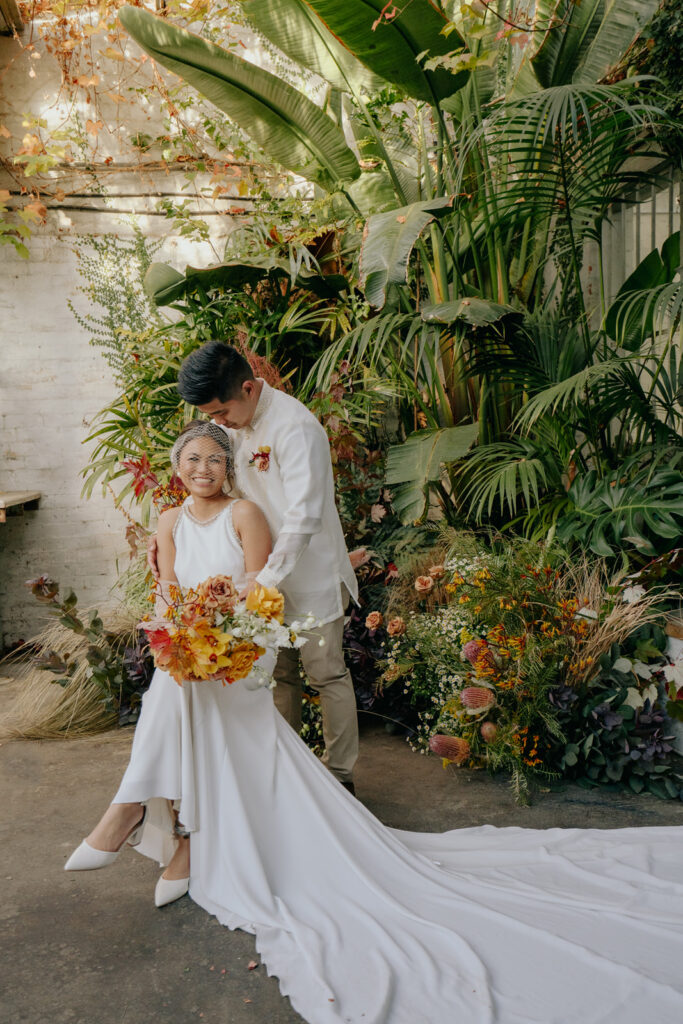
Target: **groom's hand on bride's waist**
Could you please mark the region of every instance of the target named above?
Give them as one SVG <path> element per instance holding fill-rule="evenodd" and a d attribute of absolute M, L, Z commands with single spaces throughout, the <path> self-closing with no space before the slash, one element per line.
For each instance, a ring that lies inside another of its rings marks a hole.
<path fill-rule="evenodd" d="M 158 544 L 156 535 L 154 534 L 149 537 L 147 544 L 147 564 L 154 577 L 157 582 L 160 578 L 160 573 L 158 567 Z"/>

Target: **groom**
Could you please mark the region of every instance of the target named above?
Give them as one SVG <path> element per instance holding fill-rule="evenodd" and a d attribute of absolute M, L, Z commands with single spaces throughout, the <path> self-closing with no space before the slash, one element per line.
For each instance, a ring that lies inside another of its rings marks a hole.
<path fill-rule="evenodd" d="M 327 436 L 321 424 L 301 402 L 255 377 L 248 362 L 234 347 L 214 340 L 193 351 L 182 363 L 177 386 L 182 397 L 229 431 L 234 446 L 235 480 L 237 491 L 260 506 L 267 518 L 274 541 L 272 553 L 256 579 L 260 585 L 279 588 L 285 597 L 286 621 L 304 618 L 310 611 L 320 623 L 301 650 L 281 649 L 274 673 L 277 684 L 273 694 L 277 708 L 298 733 L 301 726 L 301 687 L 299 656 L 304 672 L 320 695 L 325 748 L 324 763 L 343 785 L 353 793 L 352 771 L 358 755 L 358 727 L 353 684 L 341 650 L 345 607 L 350 597 L 357 599 L 358 591 L 335 504 L 332 467 Z"/>

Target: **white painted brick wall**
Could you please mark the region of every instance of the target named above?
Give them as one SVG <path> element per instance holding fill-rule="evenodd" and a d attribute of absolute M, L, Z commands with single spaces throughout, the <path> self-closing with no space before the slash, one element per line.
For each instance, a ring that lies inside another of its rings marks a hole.
<path fill-rule="evenodd" d="M 75 590 L 83 607 L 107 604 L 117 574 L 116 561 L 127 564 L 124 515 L 114 509 L 112 499 L 96 491 L 91 499 L 81 497 L 83 468 L 88 462 L 88 448 L 83 444 L 95 415 L 117 394 L 111 372 L 99 350 L 89 345 L 88 336 L 76 323 L 66 303 L 69 297 L 81 308 L 85 298 L 76 291 L 81 281 L 69 237 L 56 235 L 57 223 L 51 214 L 47 227 L 31 243 L 31 259 L 23 261 L 5 246 L 0 277 L 0 490 L 40 490 L 43 494 L 39 509 L 0 523 L 0 647 L 33 636 L 45 621 L 45 608 L 33 599 L 23 582 L 44 572 Z M 182 267 L 187 263 L 207 264 L 214 259 L 206 249 L 189 243 L 169 242 L 159 257 Z M 117 216 L 84 214 L 72 227 L 80 233 L 112 231 L 124 235 Z"/>

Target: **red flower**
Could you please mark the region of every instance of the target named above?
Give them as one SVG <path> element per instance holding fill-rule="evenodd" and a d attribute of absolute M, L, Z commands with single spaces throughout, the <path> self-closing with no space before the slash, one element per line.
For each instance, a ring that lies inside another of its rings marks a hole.
<path fill-rule="evenodd" d="M 157 487 L 159 483 L 158 479 L 152 471 L 150 463 L 146 453 L 140 459 L 130 459 L 122 460 L 121 464 L 125 469 L 133 474 L 133 488 L 136 498 L 141 497 L 147 490 L 151 490 Z"/>

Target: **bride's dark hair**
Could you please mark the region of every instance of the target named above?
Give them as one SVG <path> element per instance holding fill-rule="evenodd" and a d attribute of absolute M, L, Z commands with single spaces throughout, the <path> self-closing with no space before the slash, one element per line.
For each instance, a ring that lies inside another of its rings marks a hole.
<path fill-rule="evenodd" d="M 243 382 L 255 379 L 252 369 L 246 358 L 235 348 L 222 342 L 213 340 L 206 343 L 189 354 L 181 365 L 178 380 L 178 391 L 185 401 L 195 406 L 204 405 L 214 400 L 229 401 L 239 397 Z"/>
<path fill-rule="evenodd" d="M 171 450 L 170 457 L 172 468 L 174 473 L 178 472 L 179 461 L 182 450 L 190 441 L 203 437 L 211 438 L 223 451 L 226 459 L 226 467 L 227 493 L 231 490 L 234 484 L 233 467 L 233 447 L 229 436 L 220 426 L 210 421 L 202 420 L 192 420 L 182 429 Z"/>

